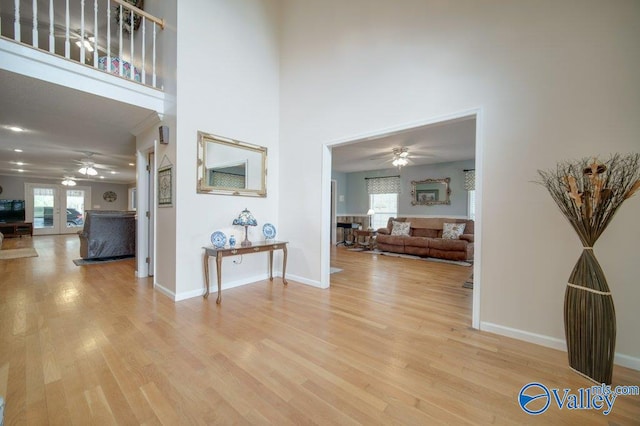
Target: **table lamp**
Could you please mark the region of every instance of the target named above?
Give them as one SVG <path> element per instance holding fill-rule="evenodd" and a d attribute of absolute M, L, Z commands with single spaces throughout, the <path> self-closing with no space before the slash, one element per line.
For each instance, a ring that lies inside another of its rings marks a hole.
<path fill-rule="evenodd" d="M 233 225 L 239 225 L 245 227 L 245 239 L 241 242 L 241 246 L 244 247 L 251 246 L 252 244 L 248 239 L 248 226 L 257 226 L 257 222 L 252 213 L 245 208 L 239 215 L 236 219 L 233 220 Z"/>
<path fill-rule="evenodd" d="M 371 230 L 372 228 L 372 217 L 375 213 L 375 211 L 374 210 L 370 208 L 367 213 L 367 214 L 369 217 L 369 228 L 367 229 Z"/>

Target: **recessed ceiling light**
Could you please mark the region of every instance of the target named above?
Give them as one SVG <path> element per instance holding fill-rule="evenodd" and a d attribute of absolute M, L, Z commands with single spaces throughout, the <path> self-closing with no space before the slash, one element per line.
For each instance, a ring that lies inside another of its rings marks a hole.
<path fill-rule="evenodd" d="M 22 169 L 18 169 L 18 172 L 23 172 L 26 171 Z"/>
<path fill-rule="evenodd" d="M 104 179 L 106 177 L 102 176 L 99 176 L 100 179 Z"/>
<path fill-rule="evenodd" d="M 117 172 L 115 171 L 110 171 L 110 174 L 117 174 Z"/>
<path fill-rule="evenodd" d="M 14 149 L 14 152 L 23 152 L 23 150 L 18 148 Z"/>
<path fill-rule="evenodd" d="M 7 129 L 11 130 L 15 132 L 23 132 L 24 130 L 25 129 L 15 126 L 7 126 Z"/>
<path fill-rule="evenodd" d="M 135 163 L 129 163 L 129 166 L 135 166 Z"/>

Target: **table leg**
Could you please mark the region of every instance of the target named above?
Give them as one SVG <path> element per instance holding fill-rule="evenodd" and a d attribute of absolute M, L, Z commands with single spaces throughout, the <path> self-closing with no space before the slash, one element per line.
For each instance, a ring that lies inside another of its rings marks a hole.
<path fill-rule="evenodd" d="M 218 253 L 216 257 L 217 275 L 217 286 L 218 292 L 217 297 L 216 304 L 220 304 L 221 302 L 221 274 L 222 258 L 223 256 Z"/>
<path fill-rule="evenodd" d="M 273 250 L 270 250 L 269 253 L 269 280 L 272 281 L 273 281 Z"/>
<path fill-rule="evenodd" d="M 285 243 L 282 247 L 283 253 L 283 262 L 282 277 L 284 285 L 286 285 L 288 284 L 285 277 L 286 270 L 287 256 L 287 248 Z"/>
<path fill-rule="evenodd" d="M 205 287 L 205 292 L 203 296 L 203 298 L 207 299 L 209 294 L 209 288 L 210 284 L 209 279 L 209 254 L 205 251 L 203 258 L 204 265 Z"/>

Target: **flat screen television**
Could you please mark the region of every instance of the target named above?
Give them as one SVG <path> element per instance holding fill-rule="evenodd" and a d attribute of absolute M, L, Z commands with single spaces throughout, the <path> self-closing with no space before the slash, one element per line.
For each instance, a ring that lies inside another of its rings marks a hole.
<path fill-rule="evenodd" d="M 21 222 L 25 221 L 25 200 L 8 200 L 2 199 L 0 202 L 0 223 Z"/>

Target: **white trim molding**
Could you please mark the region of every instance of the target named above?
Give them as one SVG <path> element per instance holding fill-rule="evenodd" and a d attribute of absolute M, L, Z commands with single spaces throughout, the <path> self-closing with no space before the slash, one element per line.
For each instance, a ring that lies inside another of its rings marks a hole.
<path fill-rule="evenodd" d="M 489 332 L 508 337 L 532 343 L 566 352 L 567 348 L 565 340 L 517 329 L 512 328 L 488 322 L 482 322 L 479 330 Z M 614 362 L 617 365 L 640 371 L 640 358 L 639 358 L 616 352 Z"/>

